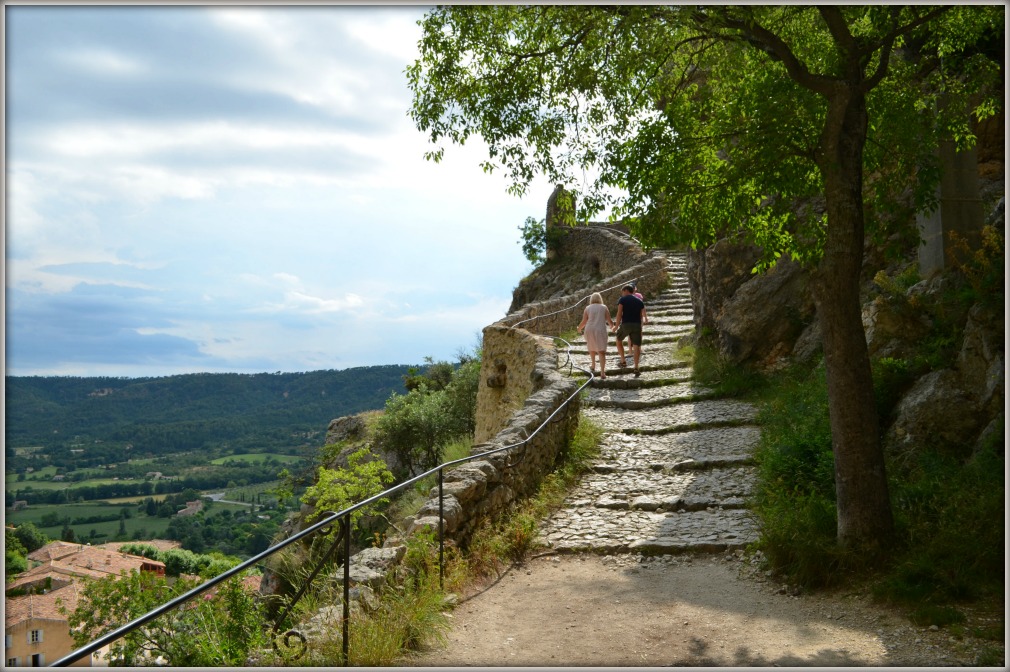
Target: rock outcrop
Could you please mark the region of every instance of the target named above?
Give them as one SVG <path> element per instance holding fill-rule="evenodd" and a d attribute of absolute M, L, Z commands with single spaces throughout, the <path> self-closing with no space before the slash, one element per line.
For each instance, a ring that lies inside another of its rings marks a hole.
<path fill-rule="evenodd" d="M 707 249 L 691 251 L 688 255 L 688 275 L 694 307 L 696 336 L 701 342 L 713 345 L 722 357 L 735 364 L 747 364 L 763 369 L 774 368 L 786 362 L 796 348 L 797 341 L 814 320 L 814 305 L 807 283 L 807 277 L 799 265 L 787 257 L 780 258 L 772 269 L 760 274 L 752 272 L 761 254 L 757 247 L 730 239 L 723 239 Z"/>

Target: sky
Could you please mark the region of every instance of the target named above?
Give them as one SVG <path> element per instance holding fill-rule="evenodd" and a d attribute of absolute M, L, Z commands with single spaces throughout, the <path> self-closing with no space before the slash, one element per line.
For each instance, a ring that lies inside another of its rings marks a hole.
<path fill-rule="evenodd" d="M 504 316 L 518 281 L 533 269 L 521 252 L 519 227 L 527 217 L 543 218 L 551 185 L 537 180 L 522 199 L 507 194 L 505 177 L 482 172 L 483 145 L 449 146 L 439 165 L 423 160 L 430 143 L 408 118 L 411 97 L 403 70 L 416 58 L 423 6 L 5 6 L 5 373 L 11 375 L 148 377 L 200 372 L 288 372 L 447 360 L 476 346 L 482 328 Z"/>

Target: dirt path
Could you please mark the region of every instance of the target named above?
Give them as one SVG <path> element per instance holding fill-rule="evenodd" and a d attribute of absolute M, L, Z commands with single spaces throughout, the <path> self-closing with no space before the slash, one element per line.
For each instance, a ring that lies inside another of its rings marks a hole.
<path fill-rule="evenodd" d="M 916 628 L 902 615 L 871 603 L 865 595 L 825 594 L 791 596 L 786 588 L 768 580 L 748 562 L 733 554 L 637 560 L 635 556 L 543 555 L 507 572 L 496 582 L 462 602 L 450 613 L 451 627 L 446 644 L 410 657 L 403 664 L 414 666 L 814 666 L 972 666 L 980 644 L 975 639 L 962 642 L 943 629 Z"/>

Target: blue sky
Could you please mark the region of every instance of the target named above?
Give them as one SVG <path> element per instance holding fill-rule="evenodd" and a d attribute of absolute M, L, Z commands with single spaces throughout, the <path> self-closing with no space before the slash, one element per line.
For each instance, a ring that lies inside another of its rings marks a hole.
<path fill-rule="evenodd" d="M 424 7 L 108 6 L 5 6 L 5 142 L 6 371 L 8 375 L 157 376 L 191 372 L 301 371 L 449 359 L 476 344 L 481 328 L 505 315 L 514 286 L 532 267 L 522 254 L 518 228 L 528 215 L 542 219 L 551 186 L 538 181 L 522 200 L 507 194 L 505 178 L 481 172 L 482 144 L 450 147 L 440 165 L 423 161 L 429 144 L 407 117 L 410 96 L 403 70 L 415 57 Z"/>

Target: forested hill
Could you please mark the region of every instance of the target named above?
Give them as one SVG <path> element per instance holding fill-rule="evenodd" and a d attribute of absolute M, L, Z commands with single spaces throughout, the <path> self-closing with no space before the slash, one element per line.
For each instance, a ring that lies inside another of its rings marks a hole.
<path fill-rule="evenodd" d="M 320 434 L 315 443 L 319 446 L 330 419 L 371 409 L 381 409 L 392 392 L 405 392 L 403 376 L 408 373 L 409 366 L 377 366 L 297 373 L 252 374 L 207 373 L 151 378 L 79 377 L 5 377 L 6 424 L 5 435 L 9 454 L 12 447 L 41 446 L 51 448 L 68 445 L 72 442 L 87 444 L 92 455 L 97 444 L 133 445 L 134 454 L 156 454 L 226 444 L 232 448 L 280 448 L 300 443 L 292 438 L 300 434 Z"/>

